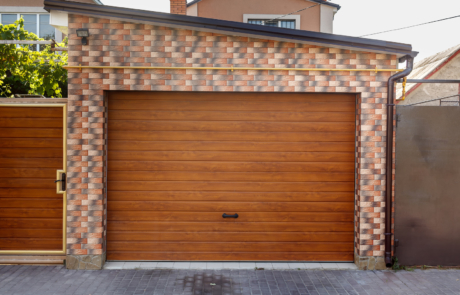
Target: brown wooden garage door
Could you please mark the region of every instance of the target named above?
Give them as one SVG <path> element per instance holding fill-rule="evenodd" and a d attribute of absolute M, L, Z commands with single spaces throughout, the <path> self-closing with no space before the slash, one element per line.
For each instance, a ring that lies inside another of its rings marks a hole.
<path fill-rule="evenodd" d="M 4 251 L 63 251 L 63 194 L 57 194 L 55 181 L 57 176 L 57 170 L 63 170 L 63 106 L 49 107 L 24 107 L 0 106 L 0 254 Z"/>
<path fill-rule="evenodd" d="M 354 161 L 355 131 L 355 95 L 337 94 L 229 93 L 146 92 L 116 92 L 109 95 L 108 155 L 108 260 L 187 260 L 222 261 L 237 260 L 256 261 L 260 260 L 311 261 L 353 261 Z M 230 215 L 238 214 L 238 218 L 222 218 L 223 213 Z"/>

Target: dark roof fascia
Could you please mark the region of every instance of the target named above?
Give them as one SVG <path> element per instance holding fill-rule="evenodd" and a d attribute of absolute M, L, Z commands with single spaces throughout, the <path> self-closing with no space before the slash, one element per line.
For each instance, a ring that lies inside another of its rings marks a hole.
<path fill-rule="evenodd" d="M 331 6 L 337 8 L 337 10 L 340 10 L 341 6 L 337 4 L 329 2 L 328 2 L 321 0 L 307 0 L 309 1 L 326 5 Z M 187 7 L 188 7 L 197 3 L 203 0 L 194 0 L 188 3 L 187 2 Z"/>
<path fill-rule="evenodd" d="M 251 24 L 190 16 L 132 9 L 111 6 L 53 0 L 44 0 L 44 9 L 48 11 L 52 10 L 63 11 L 70 13 L 97 16 L 95 17 L 115 18 L 133 22 L 140 22 L 155 23 L 163 26 L 180 27 L 191 29 L 194 28 L 198 30 L 211 31 L 229 35 L 239 35 L 297 43 L 302 42 L 322 46 L 339 47 L 352 50 L 365 51 L 372 51 L 398 55 L 400 57 L 413 54 L 411 45 L 399 43 L 354 37 L 307 31 L 264 26 Z"/>

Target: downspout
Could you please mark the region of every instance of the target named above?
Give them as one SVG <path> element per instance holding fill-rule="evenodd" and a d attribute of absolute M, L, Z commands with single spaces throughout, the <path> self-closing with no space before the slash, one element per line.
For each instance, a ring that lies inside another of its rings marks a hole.
<path fill-rule="evenodd" d="M 391 244 L 392 238 L 392 209 L 393 205 L 392 200 L 393 174 L 393 139 L 394 109 L 395 105 L 394 103 L 395 83 L 396 81 L 409 75 L 413 69 L 414 60 L 415 54 L 412 56 L 407 55 L 403 58 L 406 60 L 406 68 L 404 71 L 397 73 L 389 78 L 388 82 L 387 121 L 387 130 L 386 135 L 387 139 L 386 146 L 386 197 L 385 220 L 385 261 L 387 268 L 392 266 Z"/>

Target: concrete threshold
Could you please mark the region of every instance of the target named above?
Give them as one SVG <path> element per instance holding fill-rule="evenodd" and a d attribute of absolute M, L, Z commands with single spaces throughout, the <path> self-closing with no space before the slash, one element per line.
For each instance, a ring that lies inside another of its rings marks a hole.
<path fill-rule="evenodd" d="M 66 257 L 67 256 L 59 255 L 50 256 L 42 255 L 38 256 L 18 255 L 0 255 L 0 265 L 5 264 L 13 265 L 32 264 L 37 265 L 35 264 L 44 265 L 53 265 L 60 264 L 62 265 Z"/>
<path fill-rule="evenodd" d="M 241 270 L 239 269 L 258 270 L 358 270 L 357 266 L 353 263 L 321 263 L 283 262 L 171 262 L 157 261 L 142 262 L 120 261 L 110 261 L 105 263 L 104 269 L 178 269 L 201 270 L 217 270 L 228 269 Z"/>

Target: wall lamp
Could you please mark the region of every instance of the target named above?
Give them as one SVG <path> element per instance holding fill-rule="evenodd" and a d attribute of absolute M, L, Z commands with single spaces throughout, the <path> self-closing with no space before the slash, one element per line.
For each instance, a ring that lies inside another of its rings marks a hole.
<path fill-rule="evenodd" d="M 89 30 L 87 29 L 77 29 L 76 32 L 78 37 L 82 37 L 82 45 L 88 45 L 88 39 L 87 39 L 89 36 Z"/>

